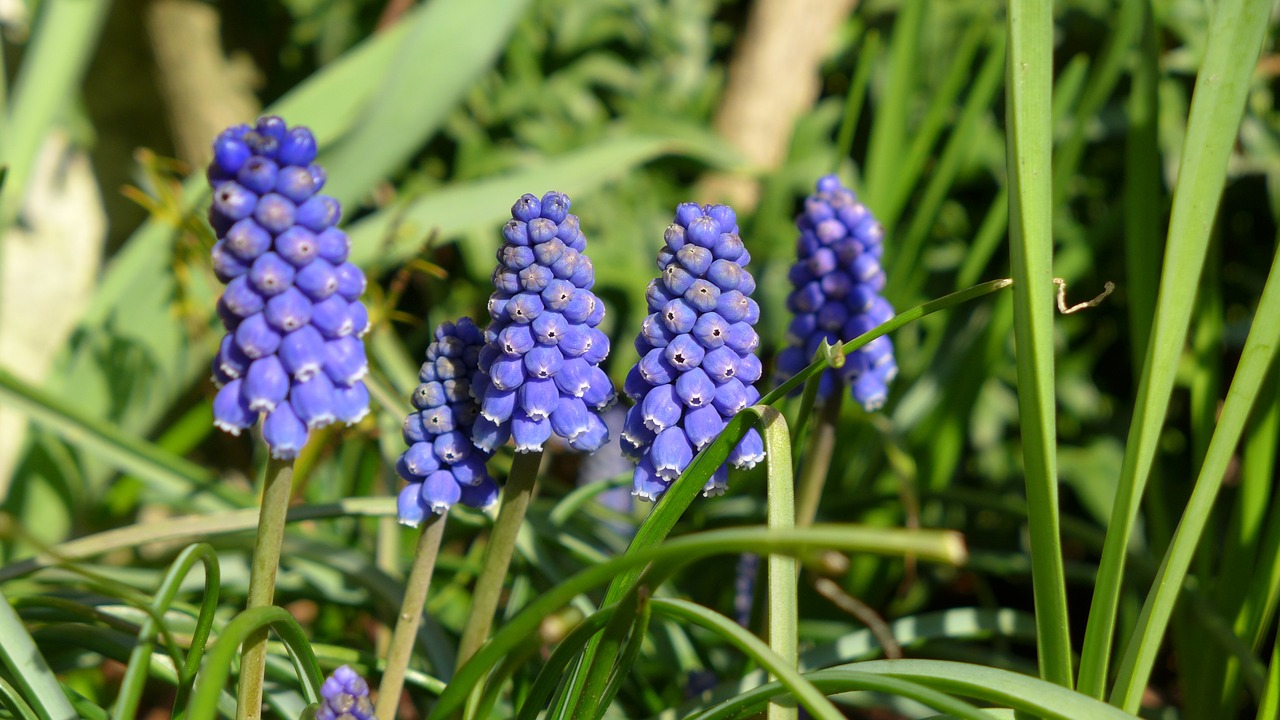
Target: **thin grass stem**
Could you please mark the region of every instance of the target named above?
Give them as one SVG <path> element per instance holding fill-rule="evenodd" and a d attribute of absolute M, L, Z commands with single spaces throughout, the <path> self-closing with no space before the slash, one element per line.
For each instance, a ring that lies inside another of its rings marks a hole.
<path fill-rule="evenodd" d="M 770 407 L 757 407 L 752 410 L 758 414 L 766 451 L 767 487 L 767 524 L 770 529 L 784 531 L 794 528 L 797 524 L 790 440 L 786 421 L 779 411 Z M 773 554 L 768 556 L 768 635 L 769 647 L 789 669 L 796 669 L 798 660 L 798 600 L 796 579 L 799 565 L 793 556 Z M 798 707 L 793 703 L 783 703 L 772 699 L 767 706 L 767 720 L 795 720 L 798 716 Z"/>
<path fill-rule="evenodd" d="M 266 466 L 258 528 L 251 564 L 251 573 L 246 610 L 272 606 L 292 482 L 292 461 L 269 458 Z M 266 663 L 268 627 L 262 626 L 246 636 L 241 653 L 241 663 L 237 694 L 237 720 L 258 720 L 262 717 L 263 699 L 263 685 Z"/>
<path fill-rule="evenodd" d="M 403 689 L 405 676 L 415 643 L 446 523 L 446 515 L 432 513 L 425 521 L 418 542 L 411 571 L 406 586 L 404 598 L 387 653 L 386 667 L 381 678 L 375 710 L 376 720 L 394 720 Z"/>
<path fill-rule="evenodd" d="M 812 524 L 816 516 L 834 452 L 838 431 L 838 424 L 843 397 L 843 383 L 836 383 L 829 396 L 823 401 L 806 446 L 796 491 L 796 503 L 795 522 L 798 527 L 806 527 Z"/>
<path fill-rule="evenodd" d="M 461 668 L 488 638 L 516 542 L 518 531 L 523 521 L 534 490 L 542 456 L 542 451 L 530 453 L 517 453 L 514 458 L 506 485 L 503 490 L 500 508 L 486 549 L 483 567 L 475 585 L 471 610 L 460 641 L 457 658 L 457 667 Z"/>

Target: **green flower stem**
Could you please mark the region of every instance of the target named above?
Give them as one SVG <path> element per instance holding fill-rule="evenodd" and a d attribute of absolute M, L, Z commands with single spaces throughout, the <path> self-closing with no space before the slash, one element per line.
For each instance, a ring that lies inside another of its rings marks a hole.
<path fill-rule="evenodd" d="M 778 410 L 765 406 L 750 409 L 758 415 L 766 451 L 767 487 L 768 491 L 767 524 L 770 530 L 791 530 L 797 524 L 790 440 L 785 419 Z M 771 554 L 768 558 L 768 635 L 769 647 L 790 670 L 796 670 L 798 661 L 797 621 L 798 605 L 796 580 L 798 565 L 794 557 L 783 554 Z M 798 716 L 798 706 L 771 700 L 767 707 L 767 720 L 795 720 Z"/>
<path fill-rule="evenodd" d="M 270 458 L 266 468 L 258 527 L 252 560 L 246 611 L 273 605 L 277 572 L 290 495 L 292 476 L 292 462 Z M 263 695 L 262 686 L 265 672 L 268 628 L 264 626 L 246 636 L 242 649 L 237 698 L 237 720 L 258 720 L 262 717 Z"/>
<path fill-rule="evenodd" d="M 476 583 L 471 610 L 460 642 L 456 667 L 461 668 L 488 638 L 518 534 L 532 496 L 542 456 L 540 451 L 532 453 L 517 453 L 514 458 L 506 485 L 503 490 L 500 508 L 485 554 L 484 564 Z"/>
<path fill-rule="evenodd" d="M 386 666 L 379 685 L 375 714 L 376 720 L 394 720 L 403 688 L 406 670 L 411 657 L 446 523 L 446 516 L 433 513 L 426 519 L 419 539 L 412 568 L 407 583 L 404 598 L 387 654 Z"/>
<path fill-rule="evenodd" d="M 837 428 L 843 396 L 842 383 L 838 383 L 830 395 L 824 400 L 807 445 L 796 491 L 796 507 L 795 522 L 798 527 L 807 527 L 814 522 L 829 470 L 837 437 Z"/>

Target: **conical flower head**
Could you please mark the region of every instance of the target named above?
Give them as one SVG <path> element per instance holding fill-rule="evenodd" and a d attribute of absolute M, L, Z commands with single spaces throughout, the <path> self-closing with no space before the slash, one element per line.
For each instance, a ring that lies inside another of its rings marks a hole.
<path fill-rule="evenodd" d="M 851 340 L 894 317 L 895 311 L 880 294 L 885 285 L 885 275 L 880 263 L 883 252 L 883 228 L 850 189 L 845 188 L 833 174 L 817 181 L 817 192 L 806 199 L 804 211 L 797 218 L 797 260 L 788 274 L 794 289 L 788 297 L 788 307 L 793 314 L 787 336 L 790 345 L 777 356 L 778 374 L 785 379 L 806 367 L 824 340 L 833 345 Z M 868 411 L 879 409 L 887 399 L 888 385 L 898 373 L 890 338 L 882 336 L 848 356 L 843 368 L 826 370 L 820 381 L 819 396 L 828 397 L 841 379 L 849 387 L 854 399 Z"/>
<path fill-rule="evenodd" d="M 549 192 L 540 198 L 526 193 L 512 207 L 512 219 L 503 229 L 504 241 L 497 254 L 498 264 L 493 276 L 495 290 L 489 301 L 491 322 L 485 333 L 485 345 L 479 356 L 480 375 L 474 386 L 481 412 L 472 432 L 476 446 L 491 451 L 511 437 L 517 452 L 539 452 L 553 433 L 564 438 L 573 449 L 592 453 L 608 441 L 608 431 L 598 413 L 616 400 L 612 382 L 599 366 L 610 350 L 609 338 L 598 327 L 605 314 L 604 303 L 592 292 L 594 273 L 577 217 L 569 213 L 570 199 L 562 193 Z"/>
<path fill-rule="evenodd" d="M 220 389 L 214 402 L 214 425 L 236 435 L 266 414 L 262 432 L 274 458 L 295 458 L 307 440 L 310 431 L 336 421 L 355 424 L 368 412 L 369 394 L 362 381 L 368 367 L 361 338 L 369 327 L 368 311 L 359 300 L 366 286 L 363 271 L 347 261 L 350 239 L 334 226 L 341 215 L 337 201 L 320 193 L 326 173 L 314 161 L 317 142 L 306 127 L 290 128 L 277 117 L 262 117 L 254 126 L 238 125 L 223 132 L 215 141 L 208 176 L 214 194 L 208 218 L 219 240 L 213 250 L 214 271 L 227 285 L 217 307 L 228 333 L 214 361 L 213 376 Z"/>
<path fill-rule="evenodd" d="M 322 704 L 315 712 L 315 720 L 372 720 L 374 716 L 374 708 L 369 698 L 370 690 L 368 683 L 351 668 L 345 665 L 336 669 L 324 682 L 321 689 Z"/>
<path fill-rule="evenodd" d="M 420 383 L 410 399 L 415 409 L 404 421 L 403 436 L 408 447 L 397 463 L 397 471 L 408 482 L 397 500 L 400 523 L 417 527 L 429 513 L 443 514 L 456 502 L 477 508 L 488 506 L 497 499 L 498 487 L 488 473 L 486 465 L 490 452 L 477 448 L 471 440 L 473 426 L 479 414 L 479 406 L 471 392 L 477 377 L 480 352 L 484 345 L 483 333 L 471 318 L 465 317 L 455 323 L 445 322 L 435 330 L 435 339 L 428 347 L 419 374 Z"/>
<path fill-rule="evenodd" d="M 751 259 L 739 236 L 735 213 L 726 205 L 681 204 L 656 258 L 660 276 L 651 282 L 646 294 L 649 312 L 634 345 L 641 358 L 629 375 L 623 389 L 635 403 L 625 418 L 621 439 L 622 452 L 636 463 L 633 494 L 645 500 L 657 500 L 688 466 L 694 456 L 723 430 L 729 418 L 760 398 L 752 384 L 760 378 L 759 339 L 754 327 L 759 318 L 759 305 L 751 298 L 756 283 L 746 267 Z M 731 453 L 727 462 L 741 468 L 752 467 L 764 457 L 763 441 L 754 428 Z M 704 495 L 722 494 L 727 483 L 727 466 L 720 467 L 704 487 Z"/>

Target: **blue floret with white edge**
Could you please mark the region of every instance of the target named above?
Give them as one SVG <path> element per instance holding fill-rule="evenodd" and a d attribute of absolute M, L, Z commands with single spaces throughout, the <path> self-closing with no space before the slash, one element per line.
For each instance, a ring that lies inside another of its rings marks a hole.
<path fill-rule="evenodd" d="M 498 265 L 492 278 L 495 290 L 488 303 L 491 320 L 479 358 L 481 372 L 475 387 L 481 410 L 471 435 L 477 447 L 491 452 L 512 438 L 517 453 L 540 452 L 554 432 L 576 451 L 593 453 L 608 441 L 608 429 L 598 414 L 617 399 L 612 383 L 600 366 L 610 351 L 609 337 L 598 328 L 605 315 L 605 304 L 592 292 L 595 276 L 577 216 L 569 213 L 570 199 L 562 193 L 549 192 L 541 197 L 526 193 L 512 206 L 512 218 L 502 230 L 504 241 L 497 253 Z"/>
<path fill-rule="evenodd" d="M 649 284 L 646 295 L 649 312 L 634 345 L 641 358 L 626 378 L 624 392 L 636 403 L 627 413 L 621 436 L 622 453 L 637 464 L 633 478 L 633 495 L 655 502 L 686 469 L 696 453 L 716 438 L 733 415 L 756 402 L 760 395 L 753 385 L 763 373 L 757 354 L 760 342 L 754 327 L 761 311 L 754 298 L 755 280 L 746 267 L 751 259 L 739 236 L 735 213 L 728 206 L 687 203 L 678 206 L 674 221 L 667 229 L 656 262 L 661 275 Z M 748 470 L 764 458 L 763 438 L 753 428 L 730 453 L 727 463 L 716 470 L 703 489 L 704 495 L 721 495 L 727 487 L 728 464 Z"/>
<path fill-rule="evenodd" d="M 803 212 L 797 216 L 797 260 L 788 274 L 793 288 L 786 303 L 793 316 L 787 332 L 788 347 L 778 354 L 776 365 L 780 380 L 792 376 L 808 365 L 824 340 L 833 346 L 853 339 L 893 318 L 895 311 L 881 295 L 887 281 L 881 265 L 884 229 L 850 189 L 844 187 L 834 174 L 818 180 L 816 193 L 806 198 Z M 819 381 L 819 397 L 828 398 L 843 380 L 854 398 L 868 413 L 882 407 L 888 398 L 888 387 L 898 372 L 891 339 L 883 335 L 847 356 L 843 367 L 825 370 Z"/>
<path fill-rule="evenodd" d="M 213 362 L 213 379 L 220 389 L 213 402 L 214 425 L 234 435 L 254 425 L 264 413 L 263 436 L 274 458 L 291 460 L 302 450 L 310 431 L 338 421 L 353 425 L 368 413 L 369 394 L 362 380 L 368 369 L 362 337 L 369 329 L 369 312 L 360 300 L 367 286 L 363 271 L 348 261 L 350 238 L 335 226 L 342 212 L 337 200 L 319 193 L 327 175 L 314 161 L 317 149 L 314 135 L 305 127 L 289 128 L 281 118 L 266 115 L 254 125 L 237 125 L 221 133 L 213 144 L 213 159 L 206 174 L 214 192 L 208 220 L 219 238 L 212 251 L 213 272 L 227 285 L 216 307 L 227 331 Z"/>
<path fill-rule="evenodd" d="M 498 499 L 498 486 L 488 473 L 486 465 L 491 453 L 473 446 L 471 432 L 480 409 L 471 392 L 478 370 L 480 349 L 484 346 L 483 333 L 473 320 L 465 316 L 455 323 L 445 322 L 438 327 L 419 372 L 419 384 L 410 399 L 415 410 L 404 419 L 403 437 L 408 449 L 397 459 L 397 473 L 408 483 L 398 496 L 398 517 L 402 524 L 417 528 L 430 513 L 443 514 L 457 502 L 475 508 L 489 507 Z"/>

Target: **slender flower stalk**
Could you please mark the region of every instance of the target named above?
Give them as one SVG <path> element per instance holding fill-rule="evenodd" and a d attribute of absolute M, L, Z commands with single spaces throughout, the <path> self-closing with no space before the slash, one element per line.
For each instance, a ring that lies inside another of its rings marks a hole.
<path fill-rule="evenodd" d="M 403 689 L 405 673 L 413 651 L 445 526 L 446 515 L 433 513 L 425 521 L 416 550 L 414 563 L 407 582 L 404 598 L 388 650 L 385 669 L 380 682 L 375 712 L 377 720 L 394 720 Z"/>
<path fill-rule="evenodd" d="M 507 482 L 503 490 L 500 508 L 486 549 L 482 567 L 473 593 L 471 610 L 460 641 L 457 658 L 457 667 L 462 667 L 488 639 L 514 549 L 518 532 L 533 494 L 542 456 L 541 452 L 519 454 L 515 456 Z"/>
<path fill-rule="evenodd" d="M 512 207 L 512 219 L 503 228 L 504 241 L 498 251 L 489 308 L 491 319 L 479 357 L 480 372 L 473 387 L 481 409 L 471 434 L 477 448 L 491 452 L 511 438 L 516 451 L 461 642 L 458 659 L 459 668 L 487 640 L 517 537 L 533 491 L 545 444 L 554 433 L 576 451 L 593 453 L 608 442 L 608 428 L 598 414 L 617 399 L 612 383 L 600 366 L 610 351 L 610 340 L 598 327 L 605 315 L 605 305 L 592 291 L 595 280 L 593 264 L 585 253 L 587 241 L 566 195 L 552 191 L 540 197 L 525 193 Z"/>
<path fill-rule="evenodd" d="M 633 495 L 656 502 L 689 465 L 695 455 L 723 430 L 728 419 L 761 397 L 752 384 L 761 377 L 761 363 L 755 354 L 760 342 L 754 327 L 759 318 L 759 306 L 750 296 L 756 287 L 753 276 L 745 269 L 751 258 L 740 239 L 734 211 L 727 206 L 686 203 L 679 206 L 673 223 L 665 230 L 665 244 L 656 257 L 661 276 L 650 283 L 647 292 L 649 314 L 634 345 L 641 358 L 628 375 L 624 390 L 635 403 L 626 416 L 620 442 L 625 455 L 635 463 Z M 748 469 L 765 458 L 761 435 L 752 428 L 705 485 L 704 495 L 721 495 L 727 486 L 728 464 Z"/>
<path fill-rule="evenodd" d="M 350 239 L 335 226 L 342 210 L 335 199 L 318 193 L 327 176 L 315 163 L 316 142 L 310 131 L 302 127 L 289 128 L 281 118 L 266 116 L 252 126 L 240 125 L 226 130 L 215 140 L 208 178 L 214 193 L 208 219 L 218 239 L 211 255 L 216 276 L 227 285 L 216 307 L 227 331 L 213 364 L 213 379 L 220 388 L 213 402 L 214 425 L 234 435 L 254 425 L 263 414 L 262 435 L 270 453 L 265 479 L 247 603 L 248 609 L 272 605 L 292 475 L 292 463 L 307 441 L 310 431 L 338 421 L 354 424 L 368 413 L 369 396 L 362 380 L 368 369 L 361 338 L 370 325 L 367 310 L 359 300 L 365 289 L 364 273 L 347 261 Z M 261 718 L 267 635 L 261 630 L 244 642 L 238 692 L 237 719 Z"/>
<path fill-rule="evenodd" d="M 269 606 L 274 603 L 274 592 L 292 481 L 292 462 L 273 458 L 268 461 L 264 479 L 258 527 L 252 559 L 250 580 L 246 609 Z M 244 718 L 260 718 L 263 701 L 262 682 L 265 674 L 268 628 L 262 628 L 247 637 L 243 644 L 238 692 L 237 715 Z"/>

